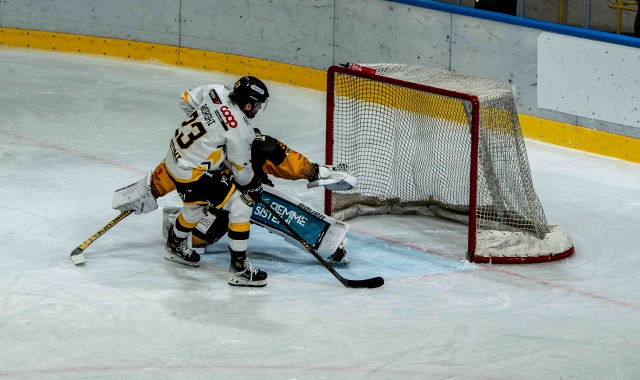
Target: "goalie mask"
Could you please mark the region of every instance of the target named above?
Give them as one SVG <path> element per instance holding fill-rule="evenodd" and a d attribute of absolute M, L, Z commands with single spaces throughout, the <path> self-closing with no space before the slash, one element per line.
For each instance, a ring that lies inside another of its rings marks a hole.
<path fill-rule="evenodd" d="M 269 94 L 267 88 L 262 81 L 252 76 L 244 76 L 235 83 L 233 92 L 231 93 L 230 97 L 242 110 L 248 118 L 253 118 L 257 113 L 265 110 L 267 106 Z M 251 104 L 251 110 L 246 110 L 245 108 L 246 104 Z"/>

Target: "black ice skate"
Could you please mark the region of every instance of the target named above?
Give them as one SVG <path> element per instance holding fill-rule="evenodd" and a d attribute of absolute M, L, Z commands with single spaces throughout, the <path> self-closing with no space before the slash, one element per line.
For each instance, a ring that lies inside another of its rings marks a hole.
<path fill-rule="evenodd" d="M 346 255 L 346 251 L 344 247 L 344 243 L 346 242 L 346 238 L 336 250 L 333 254 L 326 258 L 330 262 L 332 262 L 338 264 L 345 264 L 343 265 L 349 264 L 350 261 L 347 259 Z"/>
<path fill-rule="evenodd" d="M 164 257 L 168 260 L 182 264 L 197 267 L 199 267 L 200 255 L 188 246 L 188 239 L 184 239 L 180 241 L 175 240 L 173 229 L 169 230 L 167 241 L 165 247 L 166 252 Z"/>
<path fill-rule="evenodd" d="M 258 287 L 262 287 L 266 286 L 267 273 L 251 266 L 250 261 L 245 257 L 230 260 L 231 261 L 229 271 L 230 277 L 228 283 L 233 286 Z"/>

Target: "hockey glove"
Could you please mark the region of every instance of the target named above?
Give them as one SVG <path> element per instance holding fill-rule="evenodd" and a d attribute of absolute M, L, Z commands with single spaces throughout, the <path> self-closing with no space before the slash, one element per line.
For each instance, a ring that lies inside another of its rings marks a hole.
<path fill-rule="evenodd" d="M 311 188 L 320 186 L 324 186 L 328 190 L 334 191 L 339 190 L 349 190 L 357 186 L 357 179 L 352 175 L 348 173 L 348 169 L 345 164 L 340 164 L 333 167 L 322 165 L 318 165 L 318 171 L 314 179 L 307 184 L 307 188 Z"/>
<path fill-rule="evenodd" d="M 251 198 L 255 202 L 253 203 L 257 203 L 262 199 L 262 195 L 263 189 L 260 180 L 259 176 L 255 175 L 249 184 L 243 186 L 239 186 L 239 188 L 243 193 Z"/>
<path fill-rule="evenodd" d="M 245 190 L 245 194 L 249 196 L 254 202 L 254 203 L 258 203 L 262 198 L 263 189 L 261 185 L 259 186 L 254 188 L 248 189 Z"/>
<path fill-rule="evenodd" d="M 270 186 L 271 187 L 275 187 L 275 186 L 266 173 L 262 172 L 260 175 L 260 182 L 264 185 Z"/>
<path fill-rule="evenodd" d="M 113 198 L 112 207 L 122 212 L 127 211 L 134 211 L 136 215 L 148 213 L 157 209 L 158 207 L 156 200 L 151 191 L 151 172 L 149 172 L 146 177 L 137 182 L 123 188 L 116 190 Z"/>

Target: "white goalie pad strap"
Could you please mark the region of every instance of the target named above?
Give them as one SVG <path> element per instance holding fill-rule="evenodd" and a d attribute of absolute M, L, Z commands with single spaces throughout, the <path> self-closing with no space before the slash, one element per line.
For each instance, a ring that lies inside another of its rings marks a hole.
<path fill-rule="evenodd" d="M 345 190 L 349 190 L 357 186 L 357 179 L 352 175 L 348 173 L 344 165 L 338 165 L 334 168 L 340 168 L 336 169 L 321 164 L 318 168 L 318 180 L 308 183 L 306 188 L 311 188 L 323 186 L 328 190 L 332 191 Z"/>
<path fill-rule="evenodd" d="M 151 171 L 144 178 L 130 185 L 115 191 L 112 204 L 112 208 L 116 209 L 122 212 L 131 210 L 137 215 L 150 212 L 155 210 L 159 207 L 151 192 L 150 182 L 151 180 Z"/>

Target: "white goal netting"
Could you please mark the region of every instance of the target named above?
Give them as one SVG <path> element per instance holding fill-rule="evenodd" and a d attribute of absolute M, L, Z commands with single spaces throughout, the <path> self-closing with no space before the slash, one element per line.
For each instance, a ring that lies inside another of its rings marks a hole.
<path fill-rule="evenodd" d="M 339 69 L 330 73 L 330 116 L 328 120 L 328 146 L 333 162 L 346 164 L 359 181 L 357 189 L 332 194 L 329 207 L 332 214 L 344 218 L 373 213 L 413 213 L 439 216 L 470 224 L 469 258 L 478 261 L 541 261 L 568 256 L 572 248 L 571 239 L 561 227 L 548 225 L 542 206 L 533 188 L 525 146 L 510 85 L 442 70 L 399 64 L 367 64 L 363 66 L 377 70 L 375 76 L 365 75 L 353 70 Z M 474 98 L 479 105 L 474 113 Z M 478 130 L 474 134 L 474 120 Z"/>

